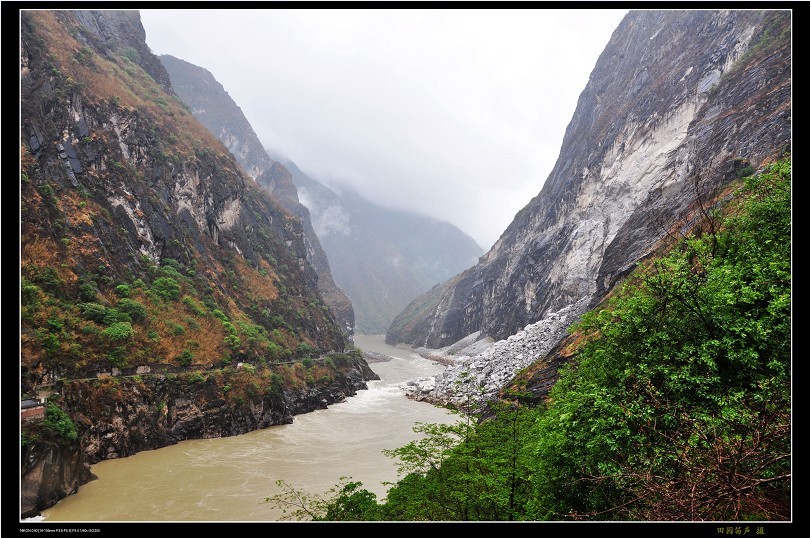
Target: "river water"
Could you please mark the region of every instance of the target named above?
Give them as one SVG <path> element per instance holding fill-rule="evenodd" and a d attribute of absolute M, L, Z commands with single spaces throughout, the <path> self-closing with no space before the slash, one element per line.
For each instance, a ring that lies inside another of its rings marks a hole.
<path fill-rule="evenodd" d="M 227 438 L 184 441 L 176 445 L 139 453 L 126 458 L 103 461 L 90 468 L 100 478 L 80 487 L 79 492 L 64 499 L 43 513 L 44 522 L 78 521 L 87 522 L 153 521 L 275 521 L 282 518 L 282 512 L 262 501 L 281 490 L 275 483 L 280 479 L 296 488 L 315 494 L 325 492 L 344 476 L 363 483 L 365 488 L 383 498 L 388 488 L 383 483 L 398 480 L 395 461 L 381 453 L 383 449 L 394 449 L 418 437 L 412 429 L 416 422 L 450 423 L 456 416 L 427 403 L 409 400 L 396 384 L 412 378 L 429 376 L 443 370 L 442 366 L 411 352 L 385 345 L 383 335 L 355 335 L 355 344 L 362 349 L 392 356 L 391 361 L 369 364 L 382 380 L 368 382 L 369 389 L 330 407 L 294 417 L 294 422 Z"/>

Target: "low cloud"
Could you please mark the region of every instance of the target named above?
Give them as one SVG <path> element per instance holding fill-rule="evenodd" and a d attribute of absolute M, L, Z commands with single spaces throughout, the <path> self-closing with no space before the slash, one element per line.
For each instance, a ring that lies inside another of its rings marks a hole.
<path fill-rule="evenodd" d="M 310 211 L 311 221 L 316 234 L 319 238 L 323 238 L 331 234 L 337 234 L 348 236 L 351 232 L 350 216 L 341 206 L 334 204 L 325 206 L 317 202 L 316 198 L 312 196 L 306 188 L 302 187 L 298 187 L 298 197 L 301 204 L 307 207 Z"/>
<path fill-rule="evenodd" d="M 558 155 L 564 132 L 598 57 L 625 12 L 617 10 L 320 10 L 194 10 L 141 10 L 148 45 L 158 54 L 170 54 L 210 70 L 242 109 L 264 145 L 292 159 L 305 173 L 335 189 L 350 188 L 387 207 L 415 211 L 454 223 L 488 249 L 524 205 L 539 192 Z M 341 230 L 338 214 L 327 229 Z"/>

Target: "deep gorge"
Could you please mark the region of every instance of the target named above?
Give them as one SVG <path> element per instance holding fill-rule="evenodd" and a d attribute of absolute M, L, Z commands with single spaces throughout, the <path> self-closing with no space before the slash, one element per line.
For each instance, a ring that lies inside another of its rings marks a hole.
<path fill-rule="evenodd" d="M 219 86 L 217 122 L 201 124 L 210 95 L 193 95 L 197 104 L 184 103 L 161 60 L 150 51 L 138 11 L 31 11 L 21 12 L 20 287 L 20 400 L 45 399 L 38 419 L 21 418 L 21 519 L 43 513 L 48 518 L 161 520 L 274 519 L 259 503 L 288 466 L 306 487 L 321 491 L 350 469 L 370 477 L 365 486 L 381 497 L 377 479 L 394 480 L 391 462 L 378 453 L 410 440 L 415 417 L 444 421 L 445 410 L 405 398 L 400 382 L 413 399 L 463 408 L 474 396 L 482 427 L 466 429 L 457 453 L 435 453 L 452 471 L 483 462 L 482 472 L 460 481 L 459 509 L 394 514 L 398 517 L 592 519 L 637 501 L 623 496 L 644 481 L 613 482 L 614 474 L 657 464 L 660 480 L 647 489 L 670 499 L 690 498 L 685 483 L 710 496 L 719 477 L 736 485 L 728 454 L 706 464 L 706 447 L 732 452 L 757 437 L 747 426 L 756 423 L 771 441 L 744 454 L 763 463 L 750 474 L 766 473 L 743 516 L 789 519 L 790 453 L 790 219 L 792 120 L 792 14 L 789 10 L 631 11 L 614 32 L 579 99 L 554 167 L 539 193 L 520 210 L 492 248 L 482 256 L 464 232 L 428 219 L 387 220 L 386 213 L 362 201 L 325 195 L 314 204 L 315 181 L 271 158 L 236 105 Z M 487 485 L 490 460 L 466 457 L 505 447 L 495 424 L 503 407 L 515 438 L 525 416 L 533 425 L 519 431 L 531 455 L 512 453 L 528 474 L 554 478 L 533 483 L 511 470 L 512 498 L 475 506 L 467 484 Z M 389 326 L 384 341 L 440 358 L 449 368 L 354 333 L 356 308 L 337 284 L 352 281 L 365 327 Z M 125 496 L 113 511 L 103 492 L 137 482 L 146 499 L 153 480 L 165 496 L 136 514 L 128 513 Z M 633 518 L 697 519 L 740 512 L 687 509 L 662 501 L 620 514 Z M 347 213 L 352 204 L 356 237 L 321 245 L 315 230 L 328 230 L 317 210 Z M 424 495 L 427 508 L 443 485 L 435 470 L 407 480 L 400 492 Z M 663 436 L 705 463 L 699 485 L 683 481 L 694 471 L 658 444 Z M 414 238 L 445 254 L 442 264 L 400 281 L 410 263 L 428 265 Z M 387 228 L 419 253 L 407 256 L 372 233 Z M 396 357 L 382 363 L 360 352 L 363 344 Z M 639 283 L 641 298 L 622 303 L 627 283 Z M 377 518 L 384 510 L 368 502 L 354 514 Z M 219 84 L 202 68 L 190 87 Z M 649 432 L 637 452 L 627 431 Z M 239 499 L 228 510 L 216 504 L 236 491 Z M 722 428 L 735 426 L 717 438 L 700 428 Z M 98 496 L 84 512 L 83 490 Z M 333 278 L 326 252 L 341 263 Z M 581 361 L 599 367 L 572 375 Z M 678 338 L 655 331 L 670 323 Z M 286 447 L 285 457 L 276 461 L 273 447 Z M 197 480 L 224 483 L 216 492 Z"/>

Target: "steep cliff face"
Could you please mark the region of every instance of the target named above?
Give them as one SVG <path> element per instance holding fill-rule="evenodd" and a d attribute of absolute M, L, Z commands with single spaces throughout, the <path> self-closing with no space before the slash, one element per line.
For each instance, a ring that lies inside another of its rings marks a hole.
<path fill-rule="evenodd" d="M 300 362 L 339 360 L 348 343 L 317 289 L 318 276 L 308 261 L 302 223 L 274 201 L 242 171 L 228 151 L 182 105 L 170 89 L 168 75 L 144 43 L 137 12 L 22 11 L 21 15 L 20 72 L 21 106 L 21 390 L 24 395 L 51 391 L 50 399 L 77 421 L 81 449 L 87 452 L 93 427 L 106 423 L 104 411 L 118 402 L 119 393 L 111 389 L 88 398 L 71 399 L 58 388 L 74 379 L 111 375 L 115 382 L 124 371 L 147 372 L 158 364 L 179 373 L 172 397 L 200 407 L 193 371 L 226 378 L 239 374 L 249 386 L 269 386 L 291 400 L 256 418 L 250 406 L 228 406 L 225 397 L 206 401 L 209 412 L 223 416 L 218 435 L 238 434 L 313 407 L 296 401 L 324 404 L 346 396 L 374 375 L 359 357 L 348 357 L 354 367 L 329 367 L 317 372 L 285 375 L 284 367 L 306 369 Z M 147 402 L 133 414 L 112 419 L 121 432 L 137 427 L 139 413 L 151 414 L 161 403 Z M 160 436 L 129 445 L 132 450 L 161 446 Z M 174 440 L 212 432 L 190 428 L 174 431 Z M 63 486 L 49 489 L 67 494 L 76 489 L 64 473 Z M 35 464 L 30 467 L 60 474 L 59 466 Z M 35 507 L 54 500 L 52 496 L 31 501 Z M 103 448 L 96 457 L 120 454 Z M 24 491 L 43 491 L 25 482 Z M 245 401 L 256 401 L 246 388 Z M 66 454 L 59 461 L 74 461 Z"/>
<path fill-rule="evenodd" d="M 200 122 L 228 148 L 244 171 L 271 193 L 273 198 L 302 222 L 303 236 L 308 260 L 318 274 L 318 287 L 325 301 L 333 311 L 339 324 L 351 335 L 354 327 L 354 313 L 351 302 L 333 280 L 328 259 L 312 226 L 308 209 L 299 202 L 297 191 L 290 172 L 280 163 L 269 157 L 246 117 L 221 84 L 205 69 L 169 55 L 161 55 L 160 60 L 170 76 L 173 89 Z"/>
<path fill-rule="evenodd" d="M 357 193 L 345 191 L 338 194 L 305 174 L 293 162 L 285 161 L 285 167 L 291 171 L 302 203 L 309 208 L 313 225 L 329 258 L 335 280 L 350 297 L 355 308 L 358 331 L 367 334 L 380 334 L 385 332 L 394 318 L 409 302 L 430 288 L 474 264 L 483 251 L 474 240 L 449 223 L 410 213 L 387 209 L 370 202 Z"/>
<path fill-rule="evenodd" d="M 96 478 L 91 472 L 88 464 L 81 450 L 79 442 L 67 443 L 57 440 L 39 440 L 23 446 L 21 450 L 21 510 L 20 517 L 25 518 L 36 516 L 44 509 L 50 507 L 63 498 L 78 491 L 80 486 Z"/>
<path fill-rule="evenodd" d="M 111 322 L 131 322 L 135 338 L 139 337 L 138 322 L 156 324 L 143 329 L 162 332 L 154 309 L 172 314 L 170 304 L 176 300 L 199 323 L 216 309 L 215 319 L 226 323 L 224 332 L 250 338 L 251 330 L 278 331 L 276 344 L 289 348 L 302 344 L 320 351 L 342 351 L 346 341 L 325 308 L 316 286 L 318 278 L 308 262 L 301 224 L 242 173 L 223 146 L 144 71 L 122 55 L 109 60 L 94 48 L 96 37 L 75 12 L 23 12 L 22 52 L 22 268 L 27 307 L 23 320 L 37 330 L 49 295 L 80 306 L 76 314 L 103 327 Z M 49 358 L 39 330 L 24 347 L 23 360 Z M 97 340 L 100 334 L 67 325 L 67 318 L 46 327 L 57 338 L 71 328 Z M 227 351 L 227 346 L 207 348 L 208 360 L 216 363 Z M 232 359 L 246 359 L 251 352 L 233 342 Z M 106 319 L 100 307 L 117 307 L 120 319 Z M 61 367 L 74 355 L 59 342 Z M 172 353 L 157 352 L 159 359 L 176 359 Z M 193 331 L 205 329 L 189 322 L 184 329 Z M 130 303 L 141 295 L 140 306 Z"/>
<path fill-rule="evenodd" d="M 393 322 L 386 341 L 440 349 L 474 332 L 500 340 L 574 303 L 595 303 L 688 213 L 707 201 L 745 166 L 756 167 L 788 147 L 791 136 L 791 78 L 790 12 L 770 11 L 631 11 L 620 24 L 595 66 L 564 137 L 559 159 L 539 194 L 519 212 L 493 248 L 475 266 L 436 287 L 409 305 Z"/>
<path fill-rule="evenodd" d="M 187 439 L 228 437 L 275 425 L 292 423 L 294 415 L 325 408 L 332 403 L 340 402 L 366 388 L 366 380 L 378 378 L 361 358 L 342 354 L 326 359 L 276 366 L 260 373 L 247 366 L 237 369 L 144 375 L 86 380 L 73 380 L 60 384 L 63 404 L 71 413 L 81 434 L 83 454 L 88 462 L 93 463 L 106 459 L 130 456 L 140 451 L 163 447 Z"/>

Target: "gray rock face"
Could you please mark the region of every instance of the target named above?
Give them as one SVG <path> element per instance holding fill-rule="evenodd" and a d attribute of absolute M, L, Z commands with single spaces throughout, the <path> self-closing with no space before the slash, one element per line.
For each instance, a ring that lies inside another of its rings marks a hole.
<path fill-rule="evenodd" d="M 80 486 L 96 478 L 91 472 L 89 466 L 83 457 L 78 440 L 74 443 L 40 441 L 24 445 L 21 450 L 21 495 L 20 518 L 26 518 L 39 515 L 40 511 L 52 506 L 65 497 L 76 492 Z"/>
<path fill-rule="evenodd" d="M 354 328 L 354 312 L 351 302 L 334 282 L 328 259 L 313 228 L 308 210 L 299 201 L 297 191 L 290 172 L 280 163 L 270 158 L 246 117 L 221 84 L 205 69 L 168 55 L 162 55 L 159 60 L 168 72 L 174 90 L 206 128 L 223 143 L 234 156 L 242 169 L 262 186 L 288 211 L 301 220 L 307 259 L 318 275 L 317 286 L 341 326 L 350 336 Z"/>
<path fill-rule="evenodd" d="M 622 21 L 596 64 L 568 127 L 557 162 L 539 194 L 519 212 L 493 248 L 475 266 L 431 290 L 408 306 L 394 321 L 386 337 L 387 343 L 442 348 L 476 331 L 499 341 L 573 303 L 596 302 L 643 257 L 701 200 L 730 182 L 741 162 L 757 166 L 790 146 L 790 12 L 726 11 L 633 11 Z"/>

